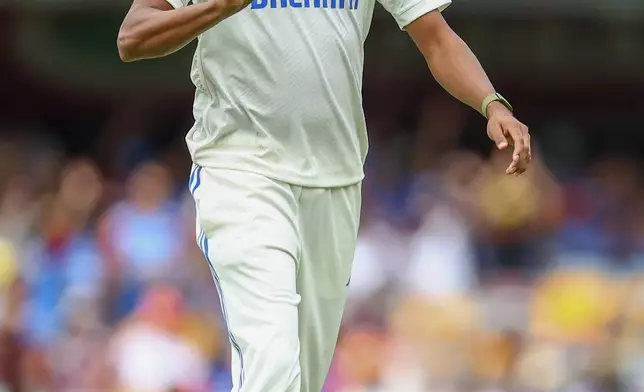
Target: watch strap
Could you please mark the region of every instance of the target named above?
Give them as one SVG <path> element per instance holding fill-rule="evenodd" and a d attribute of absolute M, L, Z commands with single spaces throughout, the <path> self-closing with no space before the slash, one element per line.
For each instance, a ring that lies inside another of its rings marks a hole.
<path fill-rule="evenodd" d="M 511 104 L 500 94 L 495 92 L 487 96 L 483 101 L 481 107 L 481 112 L 484 116 L 484 117 L 488 118 L 487 113 L 487 109 L 489 105 L 493 102 L 499 102 L 503 104 L 507 109 L 513 112 L 513 108 Z"/>

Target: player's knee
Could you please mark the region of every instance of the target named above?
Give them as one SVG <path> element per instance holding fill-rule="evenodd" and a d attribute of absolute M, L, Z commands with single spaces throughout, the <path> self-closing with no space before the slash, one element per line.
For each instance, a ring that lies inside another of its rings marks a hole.
<path fill-rule="evenodd" d="M 271 361 L 274 365 L 276 374 L 278 372 L 282 374 L 299 373 L 299 352 L 300 350 L 298 340 L 290 337 L 288 338 L 280 339 L 276 339 L 273 341 L 272 348 L 268 354 Z"/>
<path fill-rule="evenodd" d="M 263 348 L 263 371 L 268 372 L 267 377 L 267 383 L 274 385 L 280 385 L 284 387 L 286 391 L 295 390 L 299 391 L 300 378 L 299 349 L 299 339 L 285 336 L 283 337 L 275 337 L 269 342 L 268 346 Z M 297 388 L 292 388 L 297 385 Z"/>

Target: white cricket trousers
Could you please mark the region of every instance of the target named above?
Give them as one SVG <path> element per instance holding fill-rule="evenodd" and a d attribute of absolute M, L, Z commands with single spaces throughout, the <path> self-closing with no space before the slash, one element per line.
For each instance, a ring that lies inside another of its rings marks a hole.
<path fill-rule="evenodd" d="M 361 202 L 361 184 L 335 188 L 309 188 L 291 185 L 249 172 L 193 166 L 190 181 L 190 188 L 195 200 L 197 213 L 197 240 L 208 262 L 220 296 L 223 315 L 227 324 L 232 351 L 232 371 L 233 391 L 244 392 L 321 392 L 333 356 L 347 294 L 359 222 Z"/>

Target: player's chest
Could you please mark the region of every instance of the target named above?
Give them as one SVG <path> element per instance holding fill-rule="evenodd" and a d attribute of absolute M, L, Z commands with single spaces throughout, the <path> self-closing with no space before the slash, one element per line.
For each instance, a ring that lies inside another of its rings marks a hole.
<path fill-rule="evenodd" d="M 316 48 L 322 52 L 342 47 L 351 52 L 362 53 L 362 48 L 369 32 L 376 0 L 252 0 L 251 5 L 226 20 L 207 34 L 218 35 L 219 41 L 231 43 L 244 42 L 251 38 L 254 47 L 259 48 L 265 45 L 275 51 L 281 48 L 288 52 L 294 52 L 303 44 Z"/>
<path fill-rule="evenodd" d="M 342 28 L 342 26 L 356 28 L 362 31 L 368 31 L 371 21 L 376 0 L 253 0 L 249 6 L 233 18 L 242 19 L 253 15 L 265 21 L 272 23 L 287 24 L 291 23 L 302 24 L 305 29 L 314 32 L 319 29 L 325 29 Z M 192 0 L 197 3 L 205 0 Z"/>
<path fill-rule="evenodd" d="M 358 15 L 368 7 L 369 0 L 253 0 L 250 6 L 250 10 L 282 10 L 289 9 L 293 11 L 307 13 L 317 12 L 318 15 L 323 12 L 329 11 L 339 13 L 349 12 Z"/>

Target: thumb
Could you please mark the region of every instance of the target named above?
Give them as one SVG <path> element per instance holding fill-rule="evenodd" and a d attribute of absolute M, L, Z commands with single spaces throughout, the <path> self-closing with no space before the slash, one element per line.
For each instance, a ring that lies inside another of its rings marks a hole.
<path fill-rule="evenodd" d="M 488 125 L 488 135 L 495 144 L 499 150 L 505 149 L 509 144 L 507 139 L 502 130 L 501 126 L 497 124 L 498 125 Z"/>

